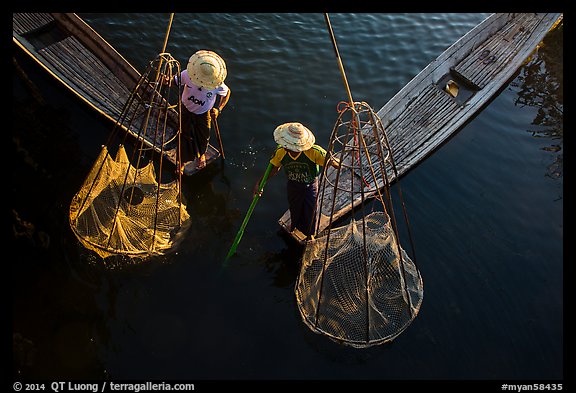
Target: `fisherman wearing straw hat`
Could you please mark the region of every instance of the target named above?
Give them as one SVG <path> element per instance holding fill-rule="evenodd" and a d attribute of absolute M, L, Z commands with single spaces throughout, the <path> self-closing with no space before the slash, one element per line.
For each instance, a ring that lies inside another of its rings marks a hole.
<path fill-rule="evenodd" d="M 182 163 L 180 170 L 182 172 L 190 167 L 186 164 L 195 157 L 195 168 L 202 169 L 206 164 L 205 154 L 209 143 L 211 123 L 211 114 L 216 118 L 228 102 L 231 92 L 230 88 L 224 83 L 227 73 L 226 65 L 223 59 L 214 52 L 206 50 L 199 50 L 190 57 L 186 69 L 174 77 L 181 79 L 175 81 L 183 86 L 181 98 L 184 108 L 182 112 L 182 127 L 183 135 L 188 135 L 183 145 L 184 149 Z M 217 97 L 219 97 L 217 106 L 216 103 Z"/>
<path fill-rule="evenodd" d="M 270 162 L 273 166 L 268 178 L 274 176 L 283 167 L 287 177 L 287 193 L 291 222 L 291 232 L 298 228 L 309 240 L 314 233 L 316 220 L 316 202 L 318 190 L 318 177 L 320 173 L 320 167 L 326 164 L 336 167 L 340 166 L 337 159 L 331 158 L 326 162 L 327 151 L 315 143 L 315 136 L 309 129 L 299 122 L 291 122 L 279 125 L 274 132 L 274 139 L 278 145 Z M 258 191 L 258 186 L 261 181 L 257 181 L 255 195 Z"/>

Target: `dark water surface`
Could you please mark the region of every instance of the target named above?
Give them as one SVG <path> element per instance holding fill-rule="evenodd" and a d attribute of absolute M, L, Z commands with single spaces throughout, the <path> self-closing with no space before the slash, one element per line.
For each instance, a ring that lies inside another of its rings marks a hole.
<path fill-rule="evenodd" d="M 412 324 L 394 342 L 366 349 L 346 348 L 310 331 L 300 319 L 293 292 L 302 250 L 280 233 L 277 220 L 286 210 L 283 173 L 270 181 L 251 218 L 237 252 L 224 272 L 219 269 L 251 202 L 253 186 L 264 171 L 274 145 L 271 133 L 278 124 L 298 120 L 314 130 L 319 144 L 326 146 L 337 116 L 336 104 L 347 97 L 323 17 L 319 14 L 175 14 L 167 49 L 183 65 L 196 49 L 213 49 L 227 61 L 231 100 L 219 119 L 226 156 L 225 165 L 218 163 L 185 180 L 184 189 L 193 223 L 184 240 L 172 253 L 134 265 L 119 259 L 106 263 L 80 245 L 68 225 L 68 208 L 111 130 L 111 125 L 81 104 L 18 52 L 15 58 L 43 95 L 44 105 L 35 101 L 16 72 L 13 78 L 13 120 L 10 155 L 9 206 L 12 280 L 13 377 L 18 380 L 37 379 L 247 380 L 308 379 L 463 380 L 563 380 L 563 28 L 548 35 L 542 47 L 482 112 L 430 157 L 407 174 L 401 182 L 425 287 L 422 308 Z M 378 109 L 427 64 L 489 14 L 331 14 L 331 20 L 354 98 Z M 169 14 L 79 14 L 141 72 L 162 48 Z"/>

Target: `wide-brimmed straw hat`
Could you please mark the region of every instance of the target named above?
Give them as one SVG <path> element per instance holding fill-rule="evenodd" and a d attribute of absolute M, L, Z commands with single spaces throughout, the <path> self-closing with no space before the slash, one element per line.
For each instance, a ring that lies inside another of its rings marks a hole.
<path fill-rule="evenodd" d="M 299 152 L 310 149 L 315 143 L 315 137 L 310 130 L 300 123 L 296 122 L 290 122 L 279 125 L 274 131 L 274 140 L 283 147 L 289 150 Z"/>
<path fill-rule="evenodd" d="M 206 50 L 199 50 L 191 56 L 187 65 L 187 71 L 192 83 L 198 86 L 206 88 L 211 90 L 214 89 L 223 83 L 227 75 L 227 71 L 225 62 L 219 55 L 214 52 Z"/>

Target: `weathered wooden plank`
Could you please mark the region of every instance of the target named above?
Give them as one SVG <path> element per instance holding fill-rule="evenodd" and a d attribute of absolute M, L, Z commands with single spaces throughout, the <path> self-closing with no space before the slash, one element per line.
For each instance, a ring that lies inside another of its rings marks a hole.
<path fill-rule="evenodd" d="M 496 54 L 496 61 L 490 64 L 493 66 L 487 68 L 485 72 L 479 75 L 478 82 L 480 86 L 485 87 L 489 82 L 495 78 L 502 68 L 505 68 L 517 55 L 522 49 L 531 36 L 530 32 L 537 28 L 538 23 L 533 20 L 531 22 L 523 25 L 519 25 L 519 31 L 512 31 L 512 37 L 500 37 L 498 50 Z M 499 68 L 495 64 L 499 62 Z"/>
<path fill-rule="evenodd" d="M 78 50 L 83 46 L 73 37 L 68 37 L 38 51 L 58 70 L 62 76 L 68 79 L 70 86 L 79 94 L 92 101 L 103 112 L 108 114 L 112 117 L 118 119 L 123 112 L 125 104 L 131 94 L 118 78 L 112 76 L 112 83 L 101 83 L 102 79 L 111 79 L 107 71 L 103 73 L 99 72 L 108 69 L 105 65 L 84 49 Z M 177 133 L 177 129 L 169 128 L 165 134 L 160 128 L 164 125 L 147 123 L 147 128 L 144 133 L 133 124 L 130 126 L 133 136 L 140 136 L 144 134 L 148 144 L 155 146 L 155 150 L 160 151 L 160 147 L 163 143 L 171 138 Z M 131 106 L 125 118 L 141 119 L 149 111 L 142 106 L 138 109 Z M 175 148 L 171 148 L 174 154 L 166 155 L 169 160 L 175 163 Z M 152 108 L 152 112 L 158 109 Z M 114 81 L 118 85 L 113 85 Z"/>
<path fill-rule="evenodd" d="M 123 108 L 131 93 L 122 85 L 121 81 L 113 76 L 106 78 L 107 70 L 103 74 L 99 71 L 108 69 L 98 59 L 92 56 L 86 56 L 86 51 L 79 50 L 73 43 L 79 44 L 74 37 L 69 37 L 42 50 L 50 57 L 52 62 L 61 66 L 61 70 L 87 98 L 91 97 L 96 99 L 100 109 L 114 117 L 118 118 L 122 112 Z M 164 142 L 160 139 L 166 134 L 158 129 L 161 125 L 147 123 L 146 136 L 149 141 L 157 140 L 154 144 L 158 146 Z M 134 116 L 136 108 L 128 107 L 132 112 L 128 113 L 127 117 L 139 118 L 149 111 L 142 107 L 140 116 Z M 169 129 L 165 139 L 171 138 L 178 130 Z M 135 135 L 140 135 L 141 129 L 131 129 Z M 153 108 L 149 110 L 155 111 L 159 109 Z M 102 83 L 105 79 L 109 83 Z M 120 90 L 124 95 L 119 95 Z"/>
<path fill-rule="evenodd" d="M 28 34 L 38 29 L 43 27 L 49 23 L 54 21 L 54 18 L 48 13 L 13 13 L 13 29 L 16 33 L 21 35 Z"/>
<path fill-rule="evenodd" d="M 95 75 L 97 75 L 98 84 L 108 94 L 116 96 L 115 100 L 121 102 L 125 102 L 131 91 L 104 63 L 78 41 L 77 37 L 72 37 L 70 41 L 70 50 L 74 51 L 75 54 L 81 64 L 89 64 Z"/>
<path fill-rule="evenodd" d="M 60 41 L 38 51 L 43 56 L 52 63 L 57 69 L 73 86 L 73 88 L 83 95 L 87 99 L 94 99 L 99 108 L 110 115 L 120 115 L 122 108 L 123 102 L 111 102 L 108 95 L 97 88 L 94 82 L 94 75 L 90 67 L 82 62 L 78 62 L 78 57 L 68 51 L 67 42 Z"/>
<path fill-rule="evenodd" d="M 500 30 L 496 31 L 487 39 L 479 43 L 479 46 L 476 47 L 470 55 L 463 59 L 458 63 L 457 68 L 461 68 L 465 72 L 467 67 L 475 67 L 474 63 L 480 60 L 484 60 L 484 58 L 479 59 L 474 53 L 479 55 L 486 49 L 493 49 L 500 40 L 505 38 L 508 42 L 511 33 L 517 30 L 521 24 L 521 20 L 527 19 L 528 15 L 524 14 L 512 16 L 504 26 L 502 26 Z"/>
<path fill-rule="evenodd" d="M 504 30 L 495 34 L 487 40 L 475 51 L 474 55 L 468 57 L 453 68 L 457 72 L 479 88 L 484 88 L 516 55 L 530 37 L 531 33 L 538 28 L 538 24 L 542 22 L 540 19 L 530 18 L 528 14 L 524 14 L 513 19 L 510 25 Z"/>
<path fill-rule="evenodd" d="M 454 115 L 452 112 L 456 111 L 459 107 L 457 103 L 446 93 L 432 84 L 427 87 L 426 93 L 412 103 L 413 111 L 407 110 L 405 115 L 400 116 L 391 124 L 391 128 L 400 127 L 402 138 L 397 138 L 390 140 L 395 160 L 400 163 L 406 150 L 412 151 L 419 146 L 422 140 L 427 140 L 435 130 L 446 122 L 446 118 Z"/>
<path fill-rule="evenodd" d="M 62 55 L 67 55 L 67 63 L 73 66 L 76 71 L 74 75 L 79 75 L 83 79 L 96 91 L 106 96 L 105 99 L 111 102 L 113 106 L 119 106 L 121 109 L 123 104 L 129 96 L 130 92 L 116 76 L 97 58 L 89 52 L 78 41 L 75 37 L 69 37 L 58 44 L 58 48 L 62 53 Z"/>

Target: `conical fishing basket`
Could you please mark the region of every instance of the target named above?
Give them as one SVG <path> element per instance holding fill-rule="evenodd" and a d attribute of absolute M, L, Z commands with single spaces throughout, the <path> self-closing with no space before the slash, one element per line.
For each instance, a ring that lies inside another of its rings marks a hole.
<path fill-rule="evenodd" d="M 384 343 L 394 339 L 409 326 L 419 311 L 423 297 L 423 280 L 414 262 L 400 245 L 390 190 L 390 179 L 394 174 L 392 153 L 380 120 L 368 104 L 356 102 L 341 109 L 330 139 L 328 156 L 341 162 L 338 168 L 326 167 L 321 177 L 319 186 L 316 237 L 306 243 L 301 269 L 295 288 L 297 303 L 303 321 L 313 332 L 325 335 L 338 342 L 357 348 L 362 348 Z M 341 205 L 355 207 L 356 212 L 347 222 L 341 211 Z M 369 212 L 368 199 L 378 199 L 384 211 L 374 211 L 374 202 Z"/>
<path fill-rule="evenodd" d="M 173 78 L 180 74 L 180 64 L 167 53 L 162 53 L 150 63 L 131 93 L 115 125 L 109 142 L 104 146 L 81 188 L 72 200 L 70 207 L 70 226 L 82 245 L 103 257 L 119 254 L 138 257 L 162 254 L 174 246 L 179 234 L 185 230 L 190 218 L 183 200 L 181 189 L 181 176 L 174 176 L 174 166 L 180 164 L 180 105 L 178 87 Z M 114 159 L 109 146 L 118 143 Z"/>

